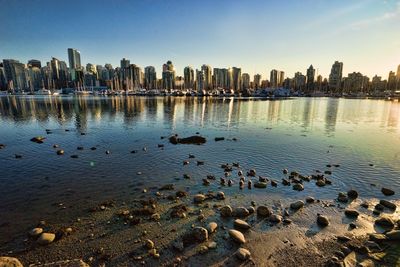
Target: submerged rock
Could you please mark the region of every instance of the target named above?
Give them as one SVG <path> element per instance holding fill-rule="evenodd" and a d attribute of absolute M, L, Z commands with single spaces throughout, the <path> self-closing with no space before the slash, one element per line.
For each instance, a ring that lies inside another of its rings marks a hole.
<path fill-rule="evenodd" d="M 297 210 L 303 207 L 304 206 L 304 202 L 300 200 L 295 202 L 294 202 L 290 204 L 290 208 L 296 210 Z"/>
<path fill-rule="evenodd" d="M 225 199 L 225 195 L 224 192 L 220 191 L 218 193 L 217 191 L 216 198 L 219 200 L 224 200 Z"/>
<path fill-rule="evenodd" d="M 395 193 L 394 191 L 388 188 L 384 188 L 384 186 L 381 190 L 381 191 L 384 195 L 389 196 L 394 195 Z"/>
<path fill-rule="evenodd" d="M 32 138 L 31 137 L 30 141 L 40 144 L 42 144 L 46 138 L 42 136 L 37 136 Z"/>
<path fill-rule="evenodd" d="M 355 190 L 350 190 L 347 192 L 347 196 L 352 199 L 356 199 L 358 196 L 358 192 Z"/>
<path fill-rule="evenodd" d="M 57 155 L 64 155 L 64 150 L 57 150 L 56 154 L 57 152 Z"/>
<path fill-rule="evenodd" d="M 266 188 L 267 187 L 267 183 L 265 182 L 261 182 L 259 181 L 255 183 L 254 186 L 256 188 Z"/>
<path fill-rule="evenodd" d="M 304 186 L 300 183 L 297 183 L 293 185 L 293 190 L 299 191 L 303 191 L 304 190 Z"/>
<path fill-rule="evenodd" d="M 206 198 L 206 196 L 202 194 L 196 194 L 194 197 L 194 203 L 202 203 Z"/>
<path fill-rule="evenodd" d="M 170 143 L 175 144 L 196 144 L 198 145 L 206 143 L 206 138 L 205 138 L 201 136 L 192 136 L 185 138 L 178 138 L 178 136 L 174 135 L 169 138 Z"/>
<path fill-rule="evenodd" d="M 239 231 L 232 229 L 228 231 L 229 235 L 234 241 L 238 243 L 243 244 L 247 241 L 246 240 L 243 234 Z"/>

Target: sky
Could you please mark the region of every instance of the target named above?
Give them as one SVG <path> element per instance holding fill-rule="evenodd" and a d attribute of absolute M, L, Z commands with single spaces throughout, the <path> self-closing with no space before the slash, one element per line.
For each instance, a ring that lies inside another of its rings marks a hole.
<path fill-rule="evenodd" d="M 25 63 L 30 59 L 39 59 L 44 63 L 55 57 L 68 63 L 67 47 L 77 48 L 81 53 L 82 63 L 102 64 L 110 63 L 115 67 L 119 66 L 121 58 L 125 57 L 143 68 L 150 65 L 156 67 L 158 77 L 161 77 L 161 67 L 168 59 L 173 62 L 178 75 L 182 75 L 184 66 L 191 66 L 196 69 L 205 64 L 215 67 L 242 67 L 242 73 L 248 72 L 252 77 L 256 72 L 268 79 L 271 68 L 285 71 L 285 76 L 293 77 L 298 70 L 304 74 L 311 63 L 323 77 L 328 77 L 333 61 L 338 60 L 344 63 L 344 75 L 354 71 L 359 71 L 371 77 L 376 74 L 386 79 L 390 70 L 395 71 L 400 63 L 400 0 L 336 0 L 332 1 L 314 0 L 295 0 L 279 1 L 257 0 L 248 1 L 238 0 L 201 0 L 195 1 L 181 0 L 94 0 L 0 0 L 0 59 L 13 58 Z"/>

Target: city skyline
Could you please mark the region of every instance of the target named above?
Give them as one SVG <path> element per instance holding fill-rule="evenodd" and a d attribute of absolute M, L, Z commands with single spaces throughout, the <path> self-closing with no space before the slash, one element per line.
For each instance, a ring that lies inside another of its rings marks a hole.
<path fill-rule="evenodd" d="M 127 2 L 123 1 L 105 6 L 103 2 L 63 2 L 31 1 L 7 2 L 3 0 L 0 16 L 4 26 L 0 30 L 0 34 L 3 38 L 0 42 L 0 58 L 14 58 L 26 63 L 33 58 L 46 62 L 51 56 L 68 63 L 65 47 L 76 47 L 82 54 L 81 62 L 103 65 L 108 62 L 117 67 L 121 58 L 126 57 L 139 66 L 155 66 L 157 73 L 161 73 L 162 64 L 169 60 L 173 61 L 179 76 L 183 76 L 184 67 L 190 65 L 195 69 L 204 64 L 226 68 L 234 66 L 241 67 L 242 73 L 249 73 L 251 77 L 258 73 L 267 78 L 271 69 L 279 69 L 292 76 L 298 71 L 304 73 L 312 63 L 318 76 L 329 77 L 332 62 L 336 61 L 345 62 L 343 69 L 344 76 L 355 71 L 371 77 L 376 74 L 385 79 L 390 71 L 394 71 L 400 60 L 400 42 L 396 32 L 396 26 L 400 19 L 400 3 L 396 1 L 361 1 L 332 3 L 307 1 L 302 3 L 278 2 L 254 2 L 250 6 L 237 1 L 221 1 L 211 4 L 205 0 L 200 3 L 188 3 L 177 1 L 170 3 L 154 1 L 149 5 L 145 2 Z"/>

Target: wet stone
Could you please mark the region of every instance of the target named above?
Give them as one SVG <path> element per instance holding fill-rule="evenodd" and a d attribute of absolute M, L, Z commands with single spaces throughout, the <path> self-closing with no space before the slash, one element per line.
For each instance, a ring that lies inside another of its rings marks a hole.
<path fill-rule="evenodd" d="M 46 245 L 51 243 L 53 242 L 55 238 L 55 234 L 51 233 L 42 233 L 38 239 L 38 241 L 37 239 L 38 244 L 42 245 Z"/>
<path fill-rule="evenodd" d="M 243 244 L 246 242 L 244 235 L 239 231 L 232 229 L 228 231 L 229 235 L 234 241 L 238 243 Z"/>
<path fill-rule="evenodd" d="M 388 188 L 383 187 L 381 190 L 381 191 L 384 195 L 389 196 L 394 195 L 395 193 L 394 191 Z"/>
<path fill-rule="evenodd" d="M 225 206 L 220 209 L 220 213 L 222 217 L 231 217 L 232 215 L 233 210 L 232 210 L 231 206 L 227 205 Z"/>
<path fill-rule="evenodd" d="M 345 211 L 345 215 L 352 218 L 357 218 L 359 216 L 359 212 L 357 210 L 351 209 L 346 209 Z"/>
<path fill-rule="evenodd" d="M 317 224 L 322 227 L 325 227 L 329 225 L 329 221 L 327 217 L 322 215 L 318 215 L 317 218 Z"/>
<path fill-rule="evenodd" d="M 245 230 L 249 229 L 252 227 L 245 221 L 240 219 L 236 219 L 234 222 L 235 229 L 236 228 L 237 228 Z"/>
<path fill-rule="evenodd" d="M 251 255 L 250 251 L 244 248 L 240 248 L 236 251 L 235 255 L 238 259 L 243 261 L 248 260 L 251 256 Z"/>
<path fill-rule="evenodd" d="M 297 210 L 303 207 L 304 206 L 304 202 L 300 200 L 295 202 L 294 202 L 290 204 L 290 208 L 296 210 Z"/>
<path fill-rule="evenodd" d="M 271 213 L 268 207 L 266 206 L 260 206 L 258 207 L 257 208 L 257 215 L 261 217 L 266 217 L 270 216 Z"/>
<path fill-rule="evenodd" d="M 248 208 L 242 207 L 238 207 L 234 209 L 233 213 L 234 217 L 245 217 L 249 215 L 250 214 L 248 210 L 246 209 Z"/>

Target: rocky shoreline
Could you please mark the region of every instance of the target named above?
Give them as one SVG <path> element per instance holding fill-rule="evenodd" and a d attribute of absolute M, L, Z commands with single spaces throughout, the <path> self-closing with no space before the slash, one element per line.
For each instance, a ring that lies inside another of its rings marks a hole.
<path fill-rule="evenodd" d="M 272 201 L 254 200 L 251 194 L 238 200 L 235 195 L 226 195 L 223 188 L 236 186 L 243 190 L 263 190 L 270 188 L 292 187 L 293 191 L 304 191 L 311 182 L 320 188 L 334 183 L 329 175 L 340 165 L 327 165 L 328 170 L 316 172 L 310 175 L 304 175 L 294 171 L 282 170 L 284 177 L 281 181 L 258 175 L 256 169 L 243 169 L 238 162 L 221 164 L 220 179 L 209 173 L 195 182 L 201 183 L 204 189 L 199 192 L 191 193 L 179 184 L 160 184 L 158 188 L 144 188 L 134 198 L 126 201 L 106 201 L 81 212 L 81 216 L 72 218 L 62 224 L 54 224 L 43 221 L 31 224 L 30 229 L 0 246 L 0 266 L 382 266 L 394 266 L 400 263 L 400 223 L 397 202 L 384 199 L 365 199 L 354 189 L 338 193 L 337 199 L 316 199 L 312 197 L 300 198 L 294 201 L 278 198 Z M 198 135 L 183 139 L 173 136 L 168 139 L 172 144 L 202 144 L 207 141 Z M 377 198 L 394 195 L 394 190 L 382 187 Z M 183 165 L 195 162 L 201 166 L 195 155 L 189 154 L 188 158 L 183 160 Z M 192 179 L 190 175 L 183 173 L 181 179 Z M 32 142 L 43 142 L 45 138 L 35 138 Z M 210 190 L 210 184 L 218 186 L 218 190 Z M 214 141 L 224 141 L 218 137 Z"/>

